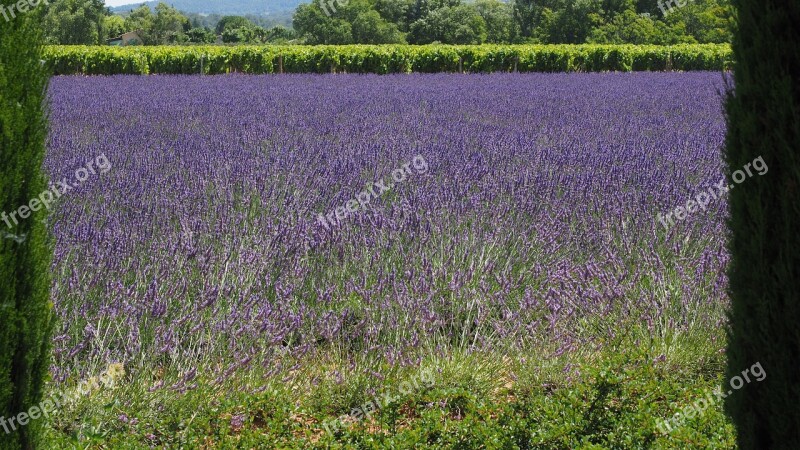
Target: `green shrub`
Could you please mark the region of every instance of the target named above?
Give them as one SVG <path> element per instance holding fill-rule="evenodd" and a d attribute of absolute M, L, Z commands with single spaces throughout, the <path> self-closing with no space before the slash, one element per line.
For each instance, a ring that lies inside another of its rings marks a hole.
<path fill-rule="evenodd" d="M 768 376 L 761 382 L 741 389 L 727 398 L 726 405 L 739 432 L 739 446 L 743 449 L 800 449 L 800 373 L 798 369 L 800 304 L 800 236 L 798 232 L 800 195 L 800 87 L 797 82 L 800 69 L 800 32 L 796 24 L 800 11 L 800 2 L 771 0 L 763 1 L 733 0 L 738 10 L 738 30 L 734 38 L 733 48 L 737 62 L 734 70 L 736 85 L 729 95 L 726 106 L 728 116 L 727 159 L 728 172 L 733 174 L 760 157 L 769 169 L 763 177 L 753 177 L 730 191 L 730 246 L 731 262 L 729 272 L 731 299 L 728 379 L 740 375 L 741 368 L 760 363 Z M 721 55 L 711 54 L 703 57 L 718 60 Z"/>
<path fill-rule="evenodd" d="M 48 76 L 42 60 L 42 36 L 40 10 L 33 10 L 10 21 L 0 21 L 0 213 L 7 214 L 0 223 L 0 419 L 16 418 L 17 425 L 5 424 L 0 430 L 0 449 L 26 449 L 35 447 L 43 420 L 33 420 L 21 427 L 19 414 L 28 412 L 41 401 L 44 381 L 49 368 L 49 350 L 53 316 L 50 303 L 50 267 L 51 253 L 45 220 L 46 208 L 31 202 L 46 190 L 47 183 L 42 171 L 47 127 L 44 106 Z M 24 206 L 37 211 L 16 213 Z M 11 2 L 4 0 L 2 4 L 6 8 Z"/>
<path fill-rule="evenodd" d="M 401 45 L 297 46 L 247 46 L 127 47 L 123 48 L 72 46 L 53 46 L 46 49 L 45 59 L 55 74 L 200 74 L 218 74 L 236 72 L 261 74 L 268 73 L 319 73 L 374 73 L 381 74 L 419 72 L 425 73 L 454 72 L 488 73 L 493 72 L 588 72 L 646 70 L 722 70 L 731 66 L 730 46 L 716 44 L 667 46 L 601 45 L 581 45 L 484 45 L 468 46 L 434 45 L 419 46 Z"/>

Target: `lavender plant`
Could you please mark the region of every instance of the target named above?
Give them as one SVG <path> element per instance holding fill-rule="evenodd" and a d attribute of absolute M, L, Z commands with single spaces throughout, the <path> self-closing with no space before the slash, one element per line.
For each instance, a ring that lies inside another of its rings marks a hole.
<path fill-rule="evenodd" d="M 432 355 L 484 352 L 512 357 L 535 354 L 545 357 L 601 350 L 622 336 L 650 347 L 656 357 L 677 358 L 684 346 L 701 345 L 717 351 L 726 303 L 725 201 L 666 230 L 656 220 L 657 214 L 674 207 L 722 175 L 721 147 L 726 133 L 720 98 L 721 76 L 713 73 L 569 74 L 264 76 L 55 78 L 52 83 L 52 127 L 46 164 L 52 178 L 61 179 L 94 155 L 105 154 L 115 170 L 76 189 L 57 203 L 50 225 L 56 236 L 54 302 L 62 321 L 55 338 L 54 378 L 61 383 L 120 361 L 146 387 L 183 392 L 196 386 L 198 376 L 215 384 L 246 373 L 262 380 L 297 377 L 305 363 L 333 358 L 351 362 L 361 375 L 417 365 Z M 336 228 L 318 224 L 318 215 L 342 205 L 416 155 L 423 155 L 430 168 L 392 189 Z"/>

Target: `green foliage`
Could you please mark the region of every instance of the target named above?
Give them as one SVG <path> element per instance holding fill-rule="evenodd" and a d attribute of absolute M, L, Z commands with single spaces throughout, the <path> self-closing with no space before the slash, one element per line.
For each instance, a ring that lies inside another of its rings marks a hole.
<path fill-rule="evenodd" d="M 421 367 L 389 371 L 381 381 L 363 371 L 363 366 L 334 378 L 329 365 L 303 373 L 300 379 L 315 380 L 313 386 L 258 378 L 259 389 L 245 385 L 214 386 L 201 378 L 198 389 L 181 395 L 167 389 L 149 393 L 146 388 L 125 386 L 123 391 L 104 392 L 59 415 L 48 436 L 52 448 L 83 448 L 97 446 L 116 448 L 180 447 L 321 449 L 334 448 L 369 449 L 387 448 L 524 449 L 734 449 L 735 432 L 718 404 L 710 405 L 703 413 L 688 420 L 667 434 L 658 429 L 658 423 L 707 395 L 721 380 L 693 370 L 655 362 L 642 351 L 632 350 L 633 356 L 596 355 L 580 364 L 567 364 L 563 361 L 541 361 L 516 365 L 496 355 L 449 356 L 423 365 L 434 372 L 431 382 L 404 389 L 418 379 Z M 385 399 L 390 396 L 370 417 L 345 417 L 339 426 L 331 422 L 376 398 Z M 543 363 L 553 363 L 552 370 L 545 370 Z"/>
<path fill-rule="evenodd" d="M 603 24 L 592 30 L 589 41 L 596 43 L 617 44 L 629 43 L 634 44 L 643 44 L 652 43 L 662 45 L 682 42 L 689 43 L 696 42 L 691 37 L 685 36 L 680 40 L 676 41 L 672 40 L 673 35 L 669 33 L 665 25 L 648 17 L 639 15 L 628 9 L 621 14 L 614 16 L 611 21 Z"/>
<path fill-rule="evenodd" d="M 449 44 L 480 44 L 486 42 L 486 23 L 473 7 L 465 5 L 450 7 L 442 7 L 433 11 L 425 17 L 413 23 L 410 28 L 409 41 L 416 44 L 442 43 Z"/>
<path fill-rule="evenodd" d="M 204 73 L 211 74 L 236 72 L 259 73 L 278 73 L 282 64 L 285 73 L 314 73 L 347 72 L 351 73 L 466 72 L 563 72 L 694 70 L 722 70 L 731 66 L 730 48 L 726 45 L 694 45 L 669 46 L 599 45 L 548 45 L 416 46 L 394 45 L 302 46 L 241 46 L 231 47 L 209 46 L 174 47 L 105 47 L 51 46 L 46 48 L 45 58 L 49 67 L 57 74 L 148 74 L 152 73 L 191 74 L 200 72 L 201 59 L 205 60 Z"/>
<path fill-rule="evenodd" d="M 634 44 L 721 43 L 729 42 L 732 13 L 727 0 L 696 0 L 683 7 L 675 7 L 668 11 L 658 0 L 516 0 L 506 3 L 495 0 L 480 0 L 474 3 L 460 0 L 352 0 L 315 0 L 298 8 L 294 18 L 294 25 L 299 35 L 309 44 L 374 43 L 373 32 L 355 32 L 356 20 L 368 11 L 374 11 L 389 24 L 394 24 L 400 33 L 407 33 L 406 41 L 417 44 L 438 43 L 454 44 L 505 43 L 579 44 L 586 43 Z M 373 19 L 368 26 L 375 28 L 384 25 Z M 362 21 L 360 30 L 366 26 Z"/>
<path fill-rule="evenodd" d="M 389 22 L 397 25 L 399 30 L 403 32 L 407 32 L 410 24 L 410 17 L 415 3 L 414 0 L 376 0 L 375 5 L 375 9 L 380 15 L 383 18 Z"/>
<path fill-rule="evenodd" d="M 245 43 L 252 42 L 255 37 L 254 29 L 251 27 L 242 27 L 238 28 L 228 28 L 223 31 L 221 38 L 224 43 Z"/>
<path fill-rule="evenodd" d="M 374 10 L 369 10 L 358 15 L 353 22 L 352 29 L 353 41 L 368 44 L 398 44 L 405 43 L 405 38 L 396 25 L 388 22 L 382 18 L 378 12 Z"/>
<path fill-rule="evenodd" d="M 186 32 L 187 41 L 193 43 L 206 44 L 213 44 L 216 40 L 216 36 L 212 30 L 208 28 L 195 27 Z"/>
<path fill-rule="evenodd" d="M 519 24 L 520 28 L 521 36 L 525 38 L 529 38 L 534 37 L 537 28 L 541 26 L 546 11 L 552 11 L 558 9 L 560 5 L 559 0 L 547 0 L 543 1 L 537 0 L 514 0 L 513 5 L 513 14 L 515 21 Z"/>
<path fill-rule="evenodd" d="M 117 37 L 127 32 L 125 24 L 125 20 L 121 16 L 115 15 L 107 16 L 103 19 L 103 29 L 104 27 L 106 37 L 110 39 Z"/>
<path fill-rule="evenodd" d="M 599 8 L 600 3 L 592 0 L 568 1 L 565 7 L 556 11 L 545 11 L 541 32 L 537 34 L 544 43 L 573 43 L 592 42 L 589 38 L 594 30 L 602 24 L 605 12 Z M 654 41 L 645 41 L 641 43 L 658 44 Z M 635 43 L 633 42 L 623 41 L 618 43 Z"/>
<path fill-rule="evenodd" d="M 409 16 L 409 24 L 425 18 L 430 14 L 438 9 L 448 7 L 453 7 L 461 5 L 461 0 L 415 0 Z"/>
<path fill-rule="evenodd" d="M 286 43 L 291 40 L 295 39 L 296 35 L 292 29 L 289 29 L 279 25 L 271 28 L 267 30 L 265 35 L 264 42 L 277 43 Z"/>
<path fill-rule="evenodd" d="M 125 19 L 125 27 L 126 31 L 136 31 L 143 40 L 143 44 L 150 44 L 154 42 L 152 34 L 152 30 L 155 22 L 155 17 L 149 7 L 143 5 L 131 11 L 129 15 Z"/>
<path fill-rule="evenodd" d="M 109 15 L 100 0 L 85 2 L 77 0 L 59 0 L 48 11 L 46 22 L 48 33 L 47 42 L 53 44 L 103 44 L 107 38 L 117 37 L 127 32 L 136 31 L 143 41 L 135 44 L 153 45 L 194 44 L 215 44 L 219 38 L 226 43 L 253 44 L 276 43 L 286 43 L 296 37 L 292 30 L 279 26 L 267 30 L 255 24 L 246 17 L 236 16 L 221 17 L 216 25 L 216 32 L 209 27 L 200 25 L 197 20 L 191 21 L 177 9 L 162 2 L 157 4 L 154 11 L 145 5 L 135 9 L 126 16 Z M 380 24 L 384 32 L 384 38 L 375 40 L 376 43 L 403 43 L 404 38 L 394 25 L 381 20 Z"/>
<path fill-rule="evenodd" d="M 136 31 L 143 41 L 138 44 L 151 45 L 158 45 L 192 43 L 199 43 L 210 44 L 216 42 L 216 35 L 208 29 L 203 27 L 193 27 L 189 19 L 176 9 L 162 2 L 157 4 L 154 12 L 148 6 L 144 5 L 131 11 L 125 18 L 115 15 L 108 15 L 101 1 L 97 19 L 101 25 L 102 38 L 92 37 L 87 38 L 87 33 L 81 29 L 76 31 L 77 38 L 66 37 L 51 31 L 50 43 L 75 44 L 91 44 L 102 43 L 107 38 L 112 38 L 128 32 Z M 254 25 L 245 18 L 232 16 L 223 18 L 218 25 L 226 30 L 230 26 L 241 23 L 252 29 Z M 52 18 L 53 25 L 48 25 L 49 29 L 56 30 L 66 27 L 64 19 L 51 8 L 47 16 Z M 63 0 L 68 3 L 75 0 Z M 240 42 L 252 42 L 249 40 Z"/>
<path fill-rule="evenodd" d="M 215 30 L 218 35 L 222 35 L 225 31 L 230 30 L 242 28 L 251 28 L 255 26 L 252 22 L 250 22 L 247 18 L 239 16 L 225 16 L 218 22 Z"/>
<path fill-rule="evenodd" d="M 88 45 L 104 43 L 107 36 L 105 26 L 106 10 L 103 0 L 58 0 L 50 3 L 44 18 L 44 27 L 46 34 L 46 42 L 54 44 L 83 44 Z"/>
<path fill-rule="evenodd" d="M 312 0 L 294 10 L 292 37 L 272 36 L 265 29 L 276 22 L 254 16 L 202 16 L 190 13 L 191 18 L 161 1 L 153 9 L 144 5 L 130 12 L 125 18 L 109 15 L 101 0 L 51 0 L 46 19 L 48 44 L 97 44 L 128 31 L 137 31 L 146 45 L 216 42 L 198 30 L 214 27 L 216 36 L 226 43 L 278 43 L 297 40 L 301 43 L 326 45 L 404 43 L 426 44 L 430 43 L 463 44 L 499 43 L 580 44 L 585 43 L 670 45 L 681 43 L 730 43 L 734 15 L 729 0 L 692 0 L 681 6 L 667 4 L 665 0 L 553 0 L 479 0 L 472 2 L 461 0 Z"/>
<path fill-rule="evenodd" d="M 221 40 L 225 43 L 248 44 L 286 43 L 295 37 L 292 31 L 281 26 L 277 26 L 267 30 L 259 26 L 250 25 L 250 26 L 235 28 L 226 28 L 221 35 Z M 211 32 L 211 36 L 207 36 L 207 43 L 213 43 L 216 38 Z"/>
<path fill-rule="evenodd" d="M 729 174 L 742 169 L 760 156 L 770 170 L 765 176 L 753 178 L 730 192 L 730 230 L 729 250 L 732 257 L 729 272 L 731 302 L 728 377 L 738 375 L 742 368 L 760 362 L 768 376 L 755 386 L 748 386 L 727 399 L 726 405 L 739 432 L 739 446 L 743 449 L 800 449 L 800 374 L 797 357 L 800 346 L 800 333 L 797 324 L 800 318 L 800 237 L 798 231 L 800 195 L 800 87 L 797 82 L 800 68 L 800 30 L 796 24 L 800 16 L 800 3 L 795 1 L 771 0 L 733 0 L 738 12 L 738 31 L 733 39 L 735 90 L 732 86 L 727 102 L 728 128 L 726 160 Z"/>
<path fill-rule="evenodd" d="M 695 42 L 716 43 L 731 42 L 732 36 L 731 32 L 735 28 L 733 19 L 734 15 L 733 8 L 727 0 L 694 0 L 681 8 L 677 8 L 663 20 L 676 34 L 684 34 L 693 38 Z"/>
<path fill-rule="evenodd" d="M 195 31 L 191 36 L 187 34 L 192 27 L 189 19 L 174 8 L 164 3 L 159 3 L 155 9 L 155 15 L 146 4 L 141 6 L 132 11 L 125 17 L 124 32 L 136 31 L 142 39 L 144 45 L 158 45 L 195 42 L 191 39 L 207 39 L 203 32 Z"/>
<path fill-rule="evenodd" d="M 348 22 L 339 18 L 327 16 L 319 6 L 321 1 L 328 1 L 326 0 L 314 0 L 312 3 L 300 5 L 296 11 L 294 18 L 293 25 L 298 34 L 304 37 L 307 44 L 348 44 L 353 43 L 352 38 L 352 25 Z"/>
<path fill-rule="evenodd" d="M 51 250 L 46 223 L 46 209 L 39 205 L 35 211 L 22 212 L 13 219 L 0 221 L 0 334 L 0 418 L 10 418 L 26 412 L 41 401 L 44 381 L 49 367 L 49 354 L 53 315 L 50 300 L 50 271 Z M 44 109 L 48 76 L 46 69 L 41 63 L 43 36 L 41 25 L 44 9 L 34 9 L 9 21 L 0 20 L 0 141 L 0 213 L 17 213 L 22 206 L 33 206 L 32 201 L 48 188 L 42 170 L 47 129 Z M 0 428 L 0 449 L 28 449 L 37 444 L 42 421 L 33 420 L 26 426 L 18 426 L 8 434 Z M 12 2 L 4 0 L 1 4 L 6 8 Z"/>
<path fill-rule="evenodd" d="M 149 31 L 150 43 L 161 44 L 170 44 L 184 41 L 185 37 L 184 33 L 190 29 L 190 25 L 189 20 L 174 8 L 164 3 L 160 3 L 155 7 L 156 13 L 153 22 L 153 26 Z"/>
<path fill-rule="evenodd" d="M 481 16 L 485 23 L 487 32 L 486 43 L 508 43 L 515 42 L 519 35 L 519 26 L 513 19 L 513 9 L 511 4 L 502 2 L 498 0 L 478 0 L 475 4 L 475 10 Z"/>
<path fill-rule="evenodd" d="M 202 25 L 196 20 L 190 21 L 188 17 L 167 3 L 159 2 L 153 10 L 146 5 L 136 8 L 124 17 L 117 15 L 110 15 L 101 0 L 55 0 L 48 9 L 45 22 L 47 31 L 47 42 L 51 44 L 104 44 L 106 39 L 116 37 L 128 32 L 134 31 L 138 33 L 144 45 L 197 44 L 214 44 L 219 36 L 223 42 L 255 44 L 278 42 L 287 42 L 295 37 L 292 31 L 282 27 L 275 27 L 270 30 L 259 27 L 246 17 L 236 16 L 227 16 L 220 18 L 216 24 L 216 33 L 210 28 Z M 403 36 L 397 32 L 394 41 L 386 42 L 403 42 Z M 393 24 L 382 24 L 391 30 Z"/>

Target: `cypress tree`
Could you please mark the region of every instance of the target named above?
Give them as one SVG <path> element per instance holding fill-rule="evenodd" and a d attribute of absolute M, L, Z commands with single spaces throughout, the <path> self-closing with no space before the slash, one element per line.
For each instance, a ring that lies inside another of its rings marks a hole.
<path fill-rule="evenodd" d="M 41 401 L 44 381 L 49 367 L 49 349 L 53 315 L 50 300 L 50 279 L 49 274 L 52 251 L 45 221 L 46 209 L 39 206 L 35 212 L 19 214 L 21 207 L 35 206 L 31 201 L 47 190 L 47 182 L 42 172 L 46 138 L 46 92 L 48 77 L 42 62 L 42 30 L 40 25 L 44 8 L 43 1 L 20 12 L 14 0 L 0 0 L 3 9 L 0 18 L 0 213 L 6 214 L 0 222 L 0 420 L 6 419 L 5 423 L 0 422 L 0 449 L 30 449 L 36 447 L 43 419 L 31 420 L 25 427 L 16 422 L 8 423 L 8 419 L 28 412 Z"/>
<path fill-rule="evenodd" d="M 765 175 L 751 177 L 730 191 L 730 241 L 731 264 L 729 270 L 731 301 L 727 376 L 729 381 L 758 362 L 767 374 L 762 382 L 749 382 L 726 398 L 726 408 L 737 428 L 739 446 L 743 449 L 800 449 L 800 25 L 800 0 L 732 0 L 738 12 L 738 28 L 734 37 L 734 84 L 726 103 L 728 129 L 726 163 L 731 174 L 761 156 L 770 169 Z"/>

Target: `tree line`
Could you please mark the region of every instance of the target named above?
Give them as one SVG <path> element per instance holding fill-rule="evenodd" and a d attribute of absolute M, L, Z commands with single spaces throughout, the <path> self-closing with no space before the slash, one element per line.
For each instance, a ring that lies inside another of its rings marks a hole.
<path fill-rule="evenodd" d="M 213 26 L 199 15 L 188 16 L 165 3 L 159 3 L 154 11 L 144 5 L 124 15 L 115 15 L 99 0 L 55 0 L 45 7 L 46 42 L 53 44 L 103 44 L 105 40 L 130 31 L 137 31 L 143 45 L 235 43 L 262 44 L 272 43 L 325 44 L 463 44 L 508 43 L 570 44 L 588 43 L 611 44 L 640 44 L 723 43 L 730 42 L 733 29 L 733 10 L 729 0 L 508 0 L 477 0 L 469 2 L 462 0 L 315 0 L 299 6 L 293 15 L 293 29 L 278 25 L 267 29 L 251 18 L 236 16 L 221 17 Z"/>
<path fill-rule="evenodd" d="M 312 44 L 389 43 L 427 44 L 432 43 L 459 44 L 510 43 L 571 44 L 588 43 L 621 44 L 725 43 L 730 41 L 733 12 L 728 0 L 645 0 L 513 0 L 506 2 L 495 0 L 478 0 L 468 3 L 461 0 L 314 0 L 311 4 L 300 5 L 294 15 L 294 29 L 305 41 Z"/>
<path fill-rule="evenodd" d="M 137 8 L 124 15 L 113 14 L 104 4 L 103 0 L 56 0 L 40 7 L 48 8 L 44 15 L 45 35 L 45 43 L 66 45 L 75 44 L 90 45 L 103 44 L 110 39 L 135 30 L 141 39 L 137 44 L 148 45 L 210 44 L 218 42 L 229 43 L 285 43 L 295 37 L 291 29 L 281 26 L 275 26 L 268 29 L 258 25 L 259 19 L 236 16 L 228 16 L 219 18 L 214 26 L 209 26 L 208 17 L 203 17 L 196 14 L 187 15 L 164 3 L 159 3 L 154 10 L 144 5 Z"/>

